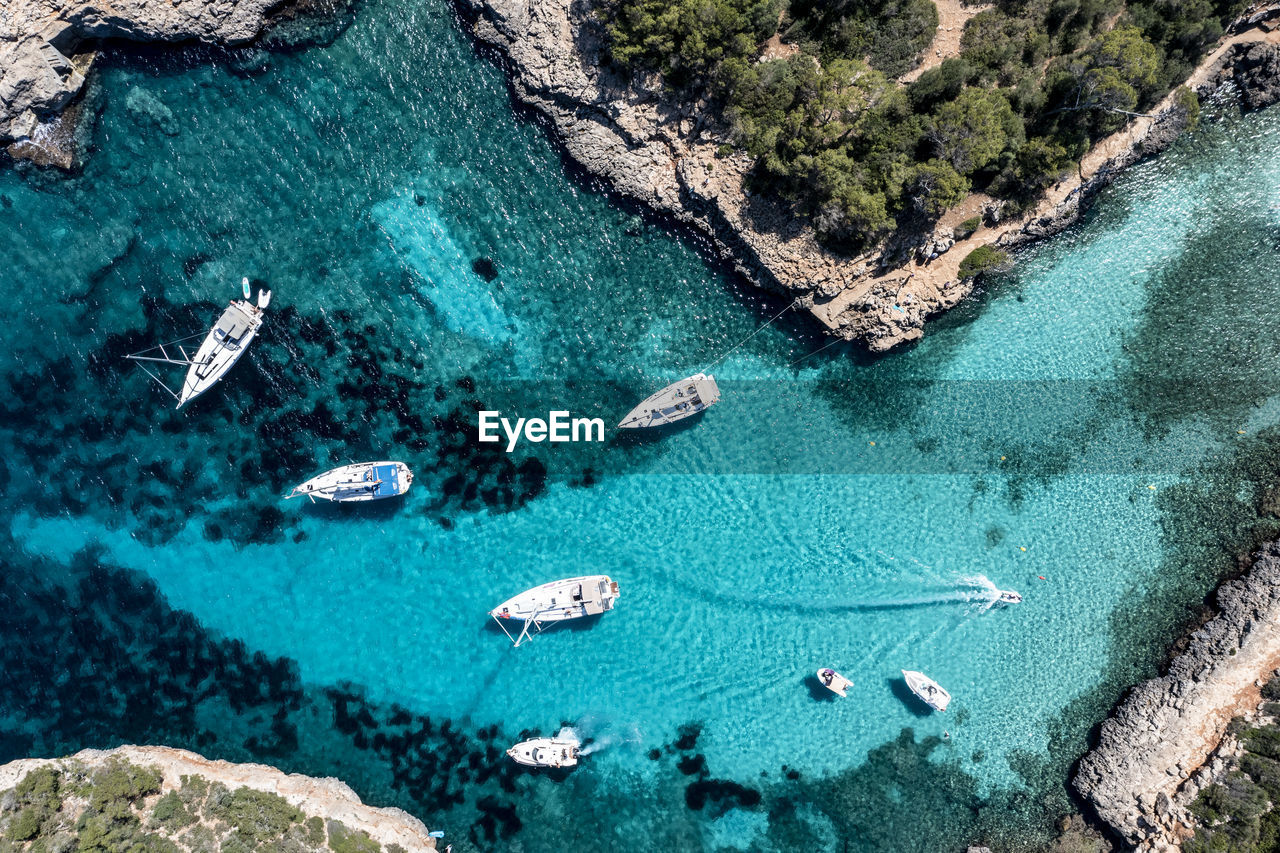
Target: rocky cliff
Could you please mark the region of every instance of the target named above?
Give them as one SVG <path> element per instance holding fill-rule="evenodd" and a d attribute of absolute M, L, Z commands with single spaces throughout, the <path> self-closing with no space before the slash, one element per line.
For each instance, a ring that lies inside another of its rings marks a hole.
<path fill-rule="evenodd" d="M 0 4 L 0 143 L 8 143 L 14 156 L 36 156 L 49 140 L 59 134 L 58 113 L 80 92 L 93 57 L 92 51 L 79 51 L 79 46 L 90 40 L 116 38 L 133 40 L 175 42 L 192 40 L 233 45 L 253 39 L 262 30 L 273 7 L 281 6 L 281 0 L 70 0 L 6 0 Z M 63 166 L 59 154 L 51 149 L 47 158 Z"/>
<path fill-rule="evenodd" d="M 1097 745 L 1080 762 L 1072 784 L 1099 817 L 1128 843 L 1142 850 L 1173 850 L 1192 827 L 1184 809 L 1215 773 L 1214 756 L 1233 717 L 1254 711 L 1260 703 L 1260 689 L 1280 668 L 1280 543 L 1271 543 L 1255 555 L 1252 569 L 1242 578 L 1222 584 L 1217 593 L 1218 615 L 1191 635 L 1187 649 L 1172 662 L 1166 675 L 1137 685 L 1101 726 Z"/>
<path fill-rule="evenodd" d="M 68 826 L 82 836 L 95 831 L 95 814 L 108 814 L 111 836 L 90 849 L 122 848 L 126 824 L 158 834 L 181 849 L 217 849 L 217 834 L 260 834 L 251 840 L 277 849 L 434 851 L 437 845 L 422 822 L 400 809 L 367 807 L 342 781 L 290 774 L 262 765 L 211 761 L 195 753 L 166 747 L 125 746 L 109 750 L 86 750 L 62 759 L 23 759 L 0 766 L 0 824 L 4 825 L 0 846 L 19 850 L 48 836 L 58 842 L 44 846 L 64 850 Z M 245 789 L 275 797 L 245 796 Z M 46 772 L 46 777 L 34 782 L 33 771 Z"/>
<path fill-rule="evenodd" d="M 750 195 L 743 183 L 752 161 L 741 153 L 728 153 L 724 132 L 698 116 L 697 110 L 664 97 L 659 79 L 624 81 L 600 62 L 605 40 L 588 0 L 458 0 L 477 38 L 499 49 L 506 58 L 515 95 L 547 118 L 569 156 L 619 192 L 708 235 L 721 258 L 754 283 L 794 299 L 835 335 L 864 342 L 874 352 L 922 337 L 925 318 L 951 307 L 971 291 L 972 283 L 960 280 L 959 262 L 978 245 L 991 244 L 1009 248 L 1055 233 L 1078 219 L 1095 193 L 1127 165 L 1164 148 L 1183 128 L 1185 116 L 1173 97 L 1093 148 L 1075 175 L 1055 186 L 1039 206 L 1014 221 L 1000 221 L 998 202 L 978 193 L 943 217 L 919 243 L 906 243 L 902 234 L 875 252 L 851 258 L 823 249 L 803 221 L 772 200 Z M 956 225 L 973 216 L 983 216 L 989 226 L 956 243 L 952 235 Z M 1219 68 L 1226 44 L 1196 72 Z M 1275 35 L 1256 30 L 1237 39 L 1268 39 Z M 1271 72 L 1260 67 L 1258 79 Z"/>

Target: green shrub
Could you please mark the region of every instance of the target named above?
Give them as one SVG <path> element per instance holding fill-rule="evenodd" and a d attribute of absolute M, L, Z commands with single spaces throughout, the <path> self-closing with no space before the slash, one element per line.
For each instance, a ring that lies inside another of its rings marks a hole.
<path fill-rule="evenodd" d="M 196 821 L 197 819 L 184 805 L 177 791 L 170 791 L 157 801 L 151 812 L 151 824 L 164 829 L 171 834 L 175 834 Z"/>
<path fill-rule="evenodd" d="M 292 825 L 302 822 L 304 814 L 278 795 L 243 787 L 232 792 L 211 796 L 206 809 L 208 816 L 226 822 L 248 842 L 260 842 L 278 839 L 284 835 Z"/>
<path fill-rule="evenodd" d="M 154 768 L 136 766 L 122 760 L 114 758 L 93 774 L 89 781 L 90 787 L 88 793 L 90 811 L 121 815 L 126 814 L 135 800 L 159 792 L 163 776 Z"/>
<path fill-rule="evenodd" d="M 324 844 L 326 837 L 324 823 L 323 819 L 317 816 L 312 816 L 306 820 L 304 825 L 306 834 L 305 836 L 307 843 L 313 846 L 318 847 Z"/>
<path fill-rule="evenodd" d="M 1008 261 L 1008 256 L 1006 252 L 987 245 L 983 245 L 976 248 L 960 262 L 959 273 L 961 279 L 970 279 L 991 271 L 995 271 L 1003 267 Z"/>
<path fill-rule="evenodd" d="M 18 784 L 15 789 L 15 794 L 19 802 L 26 804 L 38 804 L 49 805 L 53 802 L 60 803 L 61 799 L 59 795 L 60 785 L 60 773 L 56 768 L 49 766 L 44 766 L 28 772 Z"/>
<path fill-rule="evenodd" d="M 341 822 L 332 820 L 328 822 L 329 846 L 334 853 L 381 853 L 381 845 L 375 841 L 365 832 L 351 829 Z"/>
<path fill-rule="evenodd" d="M 204 779 L 197 776 L 184 775 L 180 777 L 181 787 L 178 794 L 187 806 L 197 806 L 202 803 L 209 792 L 210 784 Z"/>
<path fill-rule="evenodd" d="M 40 832 L 42 826 L 49 816 L 49 812 L 41 806 L 26 806 L 16 814 L 9 826 L 7 834 L 13 841 L 25 841 L 35 838 Z"/>
<path fill-rule="evenodd" d="M 965 239 L 977 231 L 981 224 L 981 218 L 977 216 L 973 216 L 963 221 L 956 226 L 953 231 L 953 238 L 957 240 Z"/>

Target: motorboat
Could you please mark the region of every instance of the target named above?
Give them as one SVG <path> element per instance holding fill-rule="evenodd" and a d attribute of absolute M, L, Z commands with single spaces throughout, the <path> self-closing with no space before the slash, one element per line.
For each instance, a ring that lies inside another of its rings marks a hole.
<path fill-rule="evenodd" d="M 207 391 L 223 378 L 245 352 L 257 333 L 263 321 L 263 313 L 271 300 L 271 291 L 258 290 L 256 304 L 249 301 L 251 292 L 248 277 L 241 280 L 244 299 L 232 301 L 205 335 L 194 355 L 189 354 L 184 344 L 202 336 L 195 335 L 128 355 L 135 362 L 176 399 L 179 408 Z M 188 368 L 180 391 L 175 392 L 145 365 L 149 362 L 182 365 Z"/>
<path fill-rule="evenodd" d="M 491 610 L 490 614 L 517 647 L 528 636 L 531 628 L 541 633 L 543 623 L 556 623 L 604 613 L 613 608 L 620 594 L 618 584 L 606 575 L 594 575 L 552 581 L 527 590 L 509 599 Z M 515 619 L 524 623 L 518 636 L 513 638 L 504 623 Z"/>
<path fill-rule="evenodd" d="M 817 676 L 820 683 L 825 687 L 841 697 L 847 697 L 847 689 L 853 686 L 853 682 L 832 669 L 828 668 L 817 669 Z"/>
<path fill-rule="evenodd" d="M 314 502 L 317 498 L 338 502 L 350 502 L 371 501 L 402 495 L 407 492 L 413 480 L 413 475 L 405 463 L 394 461 L 356 463 L 336 468 L 318 475 L 293 488 L 286 498 L 306 496 Z"/>
<path fill-rule="evenodd" d="M 909 689 L 926 704 L 938 711 L 946 711 L 948 705 L 951 700 L 951 695 L 936 682 L 920 672 L 902 670 L 902 674 Z"/>
<path fill-rule="evenodd" d="M 704 411 L 720 399 L 720 393 L 713 376 L 698 373 L 665 387 L 644 400 L 626 415 L 617 427 L 626 429 L 658 427 L 674 423 Z"/>
<path fill-rule="evenodd" d="M 507 755 L 520 764 L 533 767 L 560 768 L 577 766 L 579 758 L 579 744 L 576 740 L 554 737 L 540 737 L 526 740 L 516 744 L 507 750 Z"/>
<path fill-rule="evenodd" d="M 996 603 L 1005 604 L 1021 603 L 1024 600 L 1020 593 L 1012 590 L 1003 590 L 998 592 Z"/>

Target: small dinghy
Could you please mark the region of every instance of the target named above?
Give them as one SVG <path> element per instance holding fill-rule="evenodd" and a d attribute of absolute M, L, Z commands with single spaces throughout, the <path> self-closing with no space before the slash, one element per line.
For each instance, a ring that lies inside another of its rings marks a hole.
<path fill-rule="evenodd" d="M 259 290 L 256 305 L 249 302 L 250 288 L 248 279 L 244 278 L 241 283 L 245 299 L 232 301 L 203 339 L 194 356 L 189 355 L 183 344 L 202 336 L 195 335 L 126 356 L 135 362 L 178 401 L 177 409 L 207 391 L 224 376 L 245 352 L 262 324 L 264 311 L 270 303 L 271 292 Z M 180 392 L 175 392 L 147 367 L 144 362 L 154 362 L 187 366 L 187 373 Z M 170 352 L 166 347 L 176 350 L 176 354 Z"/>
<path fill-rule="evenodd" d="M 356 463 L 336 468 L 318 475 L 297 486 L 287 495 L 286 499 L 307 495 L 313 502 L 318 498 L 338 502 L 354 502 L 378 500 L 401 495 L 407 492 L 413 480 L 413 474 L 404 463 L 393 461 Z"/>
<path fill-rule="evenodd" d="M 1020 603 L 1024 600 L 1020 593 L 1012 590 L 1003 590 L 998 593 L 996 600 L 997 604 L 1007 604 Z"/>
<path fill-rule="evenodd" d="M 531 628 L 540 633 L 544 622 L 560 622 L 603 613 L 612 609 L 619 595 L 618 584 L 605 575 L 595 575 L 553 581 L 525 591 L 504 602 L 489 613 L 517 647 L 528 637 Z M 518 636 L 513 637 L 504 624 L 510 620 L 521 620 L 524 624 Z"/>
<path fill-rule="evenodd" d="M 830 668 L 824 668 L 818 670 L 816 674 L 820 683 L 825 687 L 840 696 L 847 698 L 847 689 L 853 686 L 853 682 Z"/>
<path fill-rule="evenodd" d="M 541 737 L 527 740 L 516 744 L 507 750 L 507 754 L 516 762 L 525 766 L 554 768 L 575 767 L 579 762 L 579 743 L 573 739 Z"/>
<path fill-rule="evenodd" d="M 952 696 L 936 682 L 919 672 L 902 670 L 902 674 L 909 689 L 926 704 L 938 711 L 946 711 Z"/>
<path fill-rule="evenodd" d="M 668 386 L 647 398 L 637 406 L 618 424 L 618 428 L 645 428 L 661 426 L 677 422 L 701 412 L 719 400 L 720 393 L 713 377 L 699 373 Z"/>

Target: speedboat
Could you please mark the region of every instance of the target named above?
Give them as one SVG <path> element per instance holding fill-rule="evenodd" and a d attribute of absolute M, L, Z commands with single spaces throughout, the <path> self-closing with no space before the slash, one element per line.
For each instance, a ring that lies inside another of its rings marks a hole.
<path fill-rule="evenodd" d="M 318 498 L 338 502 L 353 502 L 377 500 L 401 495 L 407 492 L 413 480 L 413 475 L 405 463 L 393 461 L 356 463 L 336 468 L 318 475 L 293 488 L 286 498 L 308 496 L 313 502 Z"/>
<path fill-rule="evenodd" d="M 902 674 L 909 689 L 926 704 L 938 711 L 946 711 L 952 696 L 936 682 L 919 672 L 902 670 Z"/>
<path fill-rule="evenodd" d="M 998 593 L 996 603 L 1004 604 L 1021 603 L 1023 599 L 1020 593 L 1012 590 L 1003 590 Z"/>
<path fill-rule="evenodd" d="M 822 668 L 816 672 L 819 681 L 823 686 L 842 697 L 847 697 L 847 689 L 853 686 L 853 682 L 843 676 L 832 669 L 828 668 Z"/>
<path fill-rule="evenodd" d="M 561 622 L 604 613 L 613 608 L 620 594 L 618 584 L 605 574 L 557 580 L 527 590 L 509 599 L 491 610 L 490 614 L 517 647 L 532 627 L 541 632 L 543 622 Z M 518 637 L 512 637 L 504 623 L 510 620 L 519 620 L 525 623 Z"/>
<path fill-rule="evenodd" d="M 573 767 L 577 765 L 579 757 L 579 744 L 575 739 L 540 737 L 530 739 L 516 744 L 507 750 L 507 755 L 518 763 L 526 766 L 554 768 Z"/>
<path fill-rule="evenodd" d="M 126 356 L 136 362 L 156 381 L 178 401 L 177 409 L 207 391 L 229 371 L 245 352 L 262 324 L 264 311 L 270 302 L 271 292 L 259 290 L 255 305 L 249 301 L 251 290 L 248 278 L 242 278 L 243 300 L 232 300 L 204 338 L 194 356 L 189 356 L 183 344 L 200 336 L 196 335 Z M 180 391 L 175 392 L 145 366 L 144 362 L 155 362 L 187 366 L 187 372 Z M 176 355 L 165 348 L 176 350 Z"/>
<path fill-rule="evenodd" d="M 667 386 L 647 398 L 627 414 L 617 427 L 626 429 L 656 427 L 674 423 L 704 411 L 720 399 L 720 393 L 713 376 L 698 373 Z"/>

